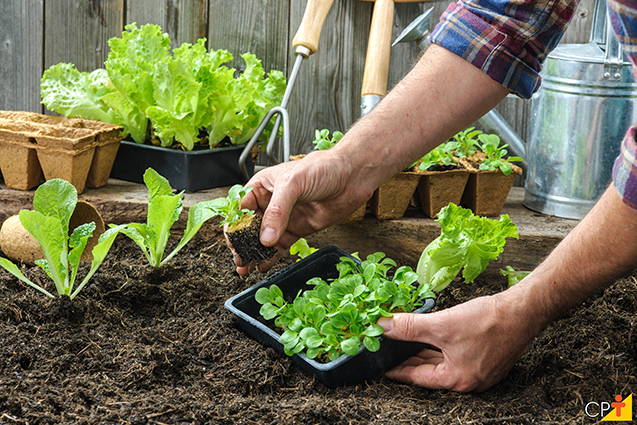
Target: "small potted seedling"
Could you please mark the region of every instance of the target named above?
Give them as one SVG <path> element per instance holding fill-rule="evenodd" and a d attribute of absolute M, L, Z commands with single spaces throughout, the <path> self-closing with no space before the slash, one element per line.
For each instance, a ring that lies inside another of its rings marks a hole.
<path fill-rule="evenodd" d="M 226 235 L 230 244 L 242 260 L 247 262 L 268 260 L 277 253 L 276 247 L 266 247 L 260 241 L 260 232 L 262 221 L 261 217 L 250 210 L 241 208 L 241 203 L 244 197 L 253 188 L 240 185 L 233 185 L 229 191 L 227 197 L 218 198 L 210 202 L 207 206 L 215 215 L 219 215 L 223 218 L 221 225 L 227 225 Z"/>
<path fill-rule="evenodd" d="M 417 285 L 417 275 L 408 267 L 395 268 L 397 264 L 382 253 L 371 254 L 364 262 L 334 246 L 326 246 L 249 289 L 226 301 L 226 307 L 236 315 L 245 331 L 258 340 L 290 356 L 293 362 L 331 388 L 358 384 L 375 378 L 425 348 L 421 343 L 389 340 L 381 337 L 382 329 L 376 322 L 380 316 L 391 316 L 393 312 L 406 311 L 420 313 L 430 310 L 434 304 L 433 295 L 427 285 Z"/>
<path fill-rule="evenodd" d="M 454 154 L 454 150 L 459 146 L 456 142 L 452 141 L 438 146 L 420 159 L 412 168 L 414 172 L 421 175 L 417 190 L 423 212 L 430 217 L 435 218 L 442 208 L 452 203 L 459 204 L 465 189 L 470 173 Z"/>
<path fill-rule="evenodd" d="M 463 160 L 471 170 L 471 172 L 461 203 L 471 209 L 475 214 L 487 216 L 497 216 L 500 212 L 512 187 L 516 177 L 522 173 L 522 169 L 511 163 L 522 161 L 522 157 L 510 156 L 505 159 L 508 152 L 506 148 L 508 144 L 500 145 L 500 138 L 494 134 L 478 134 L 480 152 L 477 152 Z"/>
<path fill-rule="evenodd" d="M 35 264 L 41 267 L 53 281 L 59 296 L 67 296 L 71 299 L 75 298 L 97 270 L 105 258 L 118 233 L 124 226 L 116 226 L 103 233 L 92 250 L 91 268 L 79 285 L 75 288 L 75 284 L 81 257 L 96 226 L 94 222 L 86 223 L 76 227 L 69 236 L 69 224 L 77 203 L 77 191 L 69 182 L 59 179 L 52 179 L 43 184 L 35 191 L 33 203 L 34 211 L 21 210 L 19 216 L 22 226 L 35 238 L 42 248 L 44 259 L 35 260 Z M 54 298 L 52 294 L 44 288 L 28 279 L 13 262 L 0 257 L 0 265 L 19 279 L 49 297 Z"/>

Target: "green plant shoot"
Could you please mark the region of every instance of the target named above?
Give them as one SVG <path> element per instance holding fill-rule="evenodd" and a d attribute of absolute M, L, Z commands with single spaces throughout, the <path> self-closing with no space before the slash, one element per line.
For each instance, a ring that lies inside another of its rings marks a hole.
<path fill-rule="evenodd" d="M 273 284 L 270 288 L 260 288 L 255 295 L 255 300 L 261 304 L 260 314 L 267 320 L 275 319 L 274 323 L 285 331 L 280 338 L 286 354 L 291 355 L 304 351 L 310 360 L 317 357 L 333 361 L 343 354 L 356 355 L 363 344 L 369 351 L 376 352 L 380 347 L 379 337 L 384 331 L 376 322 L 381 316 L 391 317 L 394 312 L 411 312 L 422 303 L 422 299 L 435 297 L 427 285 L 414 285 L 418 280 L 418 275 L 408 266 L 399 267 L 390 279 L 388 271 L 397 266 L 395 262 L 379 252 L 368 256 L 366 260 L 359 263 L 350 257 L 341 257 L 341 262 L 336 265 L 340 276 L 329 283 L 320 278 L 314 278 L 306 283 L 314 288 L 299 293 L 292 303 L 287 303 L 280 288 Z"/>
<path fill-rule="evenodd" d="M 69 182 L 59 179 L 53 179 L 44 183 L 36 190 L 33 201 L 34 211 L 21 210 L 19 214 L 20 221 L 24 228 L 37 240 L 41 247 L 45 258 L 34 262 L 54 281 L 57 292 L 60 296 L 69 296 L 72 300 L 79 293 L 100 266 L 107 254 L 118 232 L 124 226 L 118 226 L 103 233 L 98 240 L 98 244 L 92 250 L 93 258 L 90 269 L 77 288 L 74 288 L 81 256 L 95 228 L 95 222 L 87 223 L 77 227 L 69 237 L 69 222 L 77 203 L 77 191 Z M 54 297 L 51 293 L 34 283 L 24 276 L 17 266 L 7 259 L 0 257 L 0 265 L 19 279 L 35 289 L 50 297 Z"/>
<path fill-rule="evenodd" d="M 189 210 L 187 225 L 181 240 L 171 253 L 163 259 L 170 234 L 170 230 L 174 223 L 178 220 L 183 208 L 181 199 L 183 192 L 174 195 L 168 180 L 149 167 L 143 177 L 148 190 L 148 211 L 146 224 L 132 223 L 126 225 L 120 231 L 133 240 L 143 251 L 150 265 L 154 267 L 160 267 L 168 261 L 192 239 L 205 222 L 216 215 L 209 207 L 214 201 L 204 201 L 192 206 Z"/>
<path fill-rule="evenodd" d="M 486 159 L 480 164 L 479 168 L 482 170 L 487 170 L 494 171 L 499 169 L 504 175 L 508 175 L 512 172 L 513 168 L 510 162 L 519 162 L 524 160 L 520 157 L 514 156 L 504 159 L 504 157 L 509 152 L 505 149 L 508 145 L 504 145 L 500 146 L 500 138 L 494 134 L 481 134 L 478 136 L 480 143 L 480 148 L 486 155 Z"/>
<path fill-rule="evenodd" d="M 223 217 L 221 224 L 222 225 L 226 224 L 231 225 L 239 221 L 245 217 L 254 214 L 254 211 L 241 208 L 241 203 L 245 195 L 251 191 L 253 187 L 245 187 L 239 184 L 230 187 L 227 197 L 216 198 L 205 205 L 215 215 Z"/>
<path fill-rule="evenodd" d="M 435 165 L 447 166 L 457 164 L 453 156 L 453 150 L 455 145 L 450 142 L 439 145 L 424 156 L 419 160 L 419 169 L 424 172 Z"/>
<path fill-rule="evenodd" d="M 511 221 L 508 215 L 501 215 L 499 220 L 476 216 L 469 210 L 451 203 L 440 211 L 437 219 L 441 227 L 441 234 L 426 247 L 421 255 L 417 268 L 420 283 L 430 285 L 432 292 L 439 292 L 448 286 L 462 269 L 465 282 L 473 282 L 486 268 L 490 260 L 495 260 L 503 250 L 508 237 L 518 238 L 517 226 Z"/>
<path fill-rule="evenodd" d="M 316 248 L 310 247 L 306 239 L 300 238 L 290 247 L 289 251 L 291 255 L 298 255 L 298 261 L 319 250 Z"/>
<path fill-rule="evenodd" d="M 315 140 L 311 143 L 315 144 L 315 150 L 326 150 L 331 148 L 336 145 L 336 143 L 342 139 L 343 133 L 339 131 L 334 131 L 330 139 L 330 134 L 328 129 L 318 130 L 318 128 L 315 132 Z"/>
<path fill-rule="evenodd" d="M 475 154 L 478 146 L 479 146 L 478 140 L 475 139 L 484 132 L 475 129 L 475 127 L 470 127 L 457 133 L 449 144 L 450 149 L 454 151 L 455 155 L 459 158 L 466 158 Z"/>
<path fill-rule="evenodd" d="M 523 279 L 531 273 L 531 271 L 517 271 L 511 266 L 506 266 L 506 268 L 500 270 L 500 276 L 507 276 L 508 280 L 508 288 L 512 287 Z"/>

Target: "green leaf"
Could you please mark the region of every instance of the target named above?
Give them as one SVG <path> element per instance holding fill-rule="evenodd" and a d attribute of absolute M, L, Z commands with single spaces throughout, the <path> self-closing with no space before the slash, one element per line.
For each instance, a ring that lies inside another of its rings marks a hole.
<path fill-rule="evenodd" d="M 54 299 L 54 296 L 43 288 L 29 280 L 29 279 L 25 277 L 16 265 L 7 259 L 0 257 L 0 265 L 20 280 L 37 290 L 50 297 Z"/>
<path fill-rule="evenodd" d="M 19 214 L 20 221 L 23 226 L 38 242 L 42 248 L 45 259 L 43 261 L 48 265 L 48 273 L 54 282 L 59 295 L 68 295 L 68 275 L 67 252 L 67 245 L 68 235 L 63 232 L 62 225 L 56 216 L 47 216 L 37 211 L 32 211 L 22 210 Z"/>
<path fill-rule="evenodd" d="M 371 337 L 375 337 L 383 334 L 384 330 L 383 329 L 380 325 L 374 324 L 369 326 L 368 326 L 363 333 L 363 335 Z"/>
<path fill-rule="evenodd" d="M 379 350 L 380 348 L 380 342 L 378 338 L 367 336 L 363 339 L 363 342 L 366 348 L 371 352 L 375 352 Z"/>
<path fill-rule="evenodd" d="M 342 341 L 341 346 L 342 351 L 349 355 L 353 356 L 357 354 L 360 348 L 360 342 L 359 338 L 355 337 L 353 337 Z"/>
<path fill-rule="evenodd" d="M 80 292 L 97 270 L 106 257 L 116 237 L 127 225 L 118 225 L 112 227 L 107 230 L 99 237 L 98 242 L 92 250 L 93 259 L 91 263 L 91 268 L 80 284 L 70 297 L 72 300 Z"/>
<path fill-rule="evenodd" d="M 188 214 L 188 221 L 182 237 L 180 241 L 170 254 L 163 259 L 160 265 L 164 264 L 168 261 L 175 255 L 193 238 L 203 225 L 207 221 L 217 215 L 209 206 L 212 202 L 210 201 L 204 201 L 190 207 Z"/>
<path fill-rule="evenodd" d="M 270 303 L 264 303 L 260 309 L 260 313 L 263 318 L 267 320 L 270 320 L 276 317 L 279 313 L 281 309 L 281 308 L 275 306 Z"/>
<path fill-rule="evenodd" d="M 40 87 L 42 102 L 49 109 L 70 118 L 76 117 L 113 123 L 115 122 L 115 115 L 100 98 L 115 89 L 108 86 L 108 75 L 104 69 L 99 69 L 89 73 L 78 71 L 72 63 L 59 63 L 45 70 L 42 76 Z"/>

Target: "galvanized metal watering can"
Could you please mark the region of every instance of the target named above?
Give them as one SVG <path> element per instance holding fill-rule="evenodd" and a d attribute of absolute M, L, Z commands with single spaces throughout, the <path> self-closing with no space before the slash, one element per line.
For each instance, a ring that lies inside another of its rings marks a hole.
<path fill-rule="evenodd" d="M 533 95 L 530 135 L 527 147 L 528 167 L 523 204 L 532 210 L 565 218 L 580 219 L 588 212 L 607 187 L 612 177 L 612 168 L 625 133 L 632 124 L 637 122 L 637 85 L 631 64 L 625 59 L 615 35 L 606 17 L 606 2 L 597 0 L 589 44 L 561 44 L 548 56 L 541 74 L 543 82 L 541 88 Z"/>

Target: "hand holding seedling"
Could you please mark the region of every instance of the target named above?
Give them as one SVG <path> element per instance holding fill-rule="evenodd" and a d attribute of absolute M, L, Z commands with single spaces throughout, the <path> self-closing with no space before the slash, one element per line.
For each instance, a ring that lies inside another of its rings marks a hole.
<path fill-rule="evenodd" d="M 275 167 L 266 168 L 258 173 L 246 184 L 254 189 L 244 196 L 241 206 L 255 211 L 264 216 L 261 228 L 261 242 L 266 246 L 275 246 L 280 250 L 287 250 L 297 239 L 314 233 L 345 218 L 370 198 L 374 191 L 373 183 L 363 182 L 353 185 L 346 184 L 356 176 L 357 170 L 352 169 L 333 149 L 318 151 L 301 160 L 283 163 Z M 240 275 L 248 275 L 253 265 L 249 266 L 241 262 L 236 261 Z M 267 271 L 275 262 L 268 261 L 259 263 L 259 271 Z"/>

